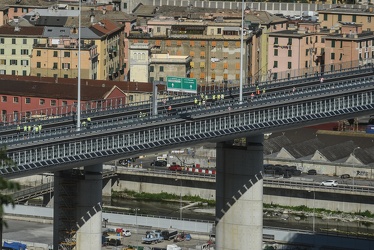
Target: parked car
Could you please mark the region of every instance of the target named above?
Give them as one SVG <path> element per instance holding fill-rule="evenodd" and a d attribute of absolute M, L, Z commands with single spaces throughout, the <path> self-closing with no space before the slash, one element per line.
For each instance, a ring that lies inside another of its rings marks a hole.
<path fill-rule="evenodd" d="M 348 174 L 343 174 L 339 177 L 342 179 L 345 179 L 350 178 L 350 175 Z"/>
<path fill-rule="evenodd" d="M 310 175 L 317 175 L 317 171 L 315 169 L 311 169 L 309 170 L 308 170 L 307 174 Z"/>
<path fill-rule="evenodd" d="M 338 186 L 338 182 L 335 180 L 327 180 L 325 181 L 324 181 L 320 184 L 323 186 L 333 187 L 337 187 Z"/>

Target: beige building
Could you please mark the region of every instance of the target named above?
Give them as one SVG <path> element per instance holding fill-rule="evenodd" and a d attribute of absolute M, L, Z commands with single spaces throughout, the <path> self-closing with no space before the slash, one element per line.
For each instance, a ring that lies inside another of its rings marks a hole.
<path fill-rule="evenodd" d="M 33 49 L 34 44 L 36 44 L 47 41 L 43 36 L 43 27 L 13 27 L 5 25 L 0 27 L 0 75 L 4 75 L 8 74 L 13 75 L 21 75 L 26 76 L 30 75 L 31 71 L 31 65 Z"/>
<path fill-rule="evenodd" d="M 142 26 L 142 31 L 137 30 L 129 33 L 129 39 L 130 43 L 144 43 L 150 45 L 152 54 L 169 54 L 169 57 L 174 56 L 191 57 L 189 77 L 196 78 L 199 86 L 217 86 L 238 85 L 240 80 L 240 54 L 241 48 L 240 35 L 241 25 L 240 12 L 234 13 L 227 13 L 192 14 L 185 18 L 178 18 L 162 16 L 149 19 L 146 23 L 146 27 Z M 251 54 L 249 49 L 254 31 L 249 29 L 245 29 L 243 52 L 244 63 L 243 78 L 245 83 L 249 77 L 248 72 L 252 72 L 248 68 L 250 64 Z M 131 81 L 132 79 L 132 73 L 130 68 Z M 154 79 L 160 77 L 155 75 Z"/>
<path fill-rule="evenodd" d="M 366 8 L 346 8 L 341 6 L 329 9 L 323 10 L 318 10 L 319 17 L 319 21 L 322 28 L 329 29 L 334 29 L 334 26 L 339 25 L 340 22 L 348 23 L 349 22 L 357 24 L 362 24 L 362 30 L 369 31 L 374 30 L 374 7 L 370 7 Z"/>

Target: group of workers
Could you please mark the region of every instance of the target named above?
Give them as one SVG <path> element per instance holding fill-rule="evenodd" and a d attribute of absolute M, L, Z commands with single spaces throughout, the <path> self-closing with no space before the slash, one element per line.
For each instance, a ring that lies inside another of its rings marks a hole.
<path fill-rule="evenodd" d="M 25 125 L 23 126 L 23 130 L 24 134 L 26 134 L 30 135 L 32 133 L 34 134 L 41 133 L 42 127 L 42 125 L 40 124 L 34 124 L 33 126 L 29 125 Z M 17 134 L 20 134 L 22 129 L 20 124 L 18 124 L 17 127 Z"/>
<path fill-rule="evenodd" d="M 198 106 L 205 106 L 206 103 L 210 98 L 213 102 L 217 101 L 222 100 L 225 98 L 224 94 L 213 94 L 211 97 L 211 99 L 208 94 L 201 93 L 199 100 L 196 96 L 194 99 L 194 104 Z"/>

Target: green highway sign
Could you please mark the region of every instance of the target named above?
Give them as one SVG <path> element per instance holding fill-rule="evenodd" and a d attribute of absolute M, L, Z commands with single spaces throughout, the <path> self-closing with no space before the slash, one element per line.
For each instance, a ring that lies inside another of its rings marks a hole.
<path fill-rule="evenodd" d="M 194 78 L 171 77 L 170 77 L 168 75 L 167 80 L 167 90 L 170 91 L 180 92 L 197 93 L 197 80 Z"/>

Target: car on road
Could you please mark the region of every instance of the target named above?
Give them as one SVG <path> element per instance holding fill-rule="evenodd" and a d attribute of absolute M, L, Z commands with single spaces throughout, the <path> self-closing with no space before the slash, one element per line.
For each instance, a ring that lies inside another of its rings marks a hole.
<path fill-rule="evenodd" d="M 123 236 L 128 237 L 132 236 L 131 235 L 131 234 L 130 230 L 124 230 L 123 232 Z"/>
<path fill-rule="evenodd" d="M 338 186 L 338 182 L 335 180 L 325 180 L 327 181 L 324 181 L 320 184 L 323 186 L 332 187 L 336 187 Z"/>
<path fill-rule="evenodd" d="M 149 165 L 153 166 L 162 167 L 166 167 L 167 165 L 167 161 L 163 160 L 157 160 L 155 161 L 154 161 Z"/>
<path fill-rule="evenodd" d="M 348 174 L 343 174 L 339 177 L 342 179 L 346 179 L 350 178 L 350 175 Z"/>
<path fill-rule="evenodd" d="M 309 170 L 308 170 L 307 174 L 310 175 L 317 175 L 317 171 L 315 169 L 311 169 Z"/>
<path fill-rule="evenodd" d="M 174 164 L 172 165 L 168 168 L 168 169 L 172 171 L 182 171 L 182 167 L 180 165 Z"/>

